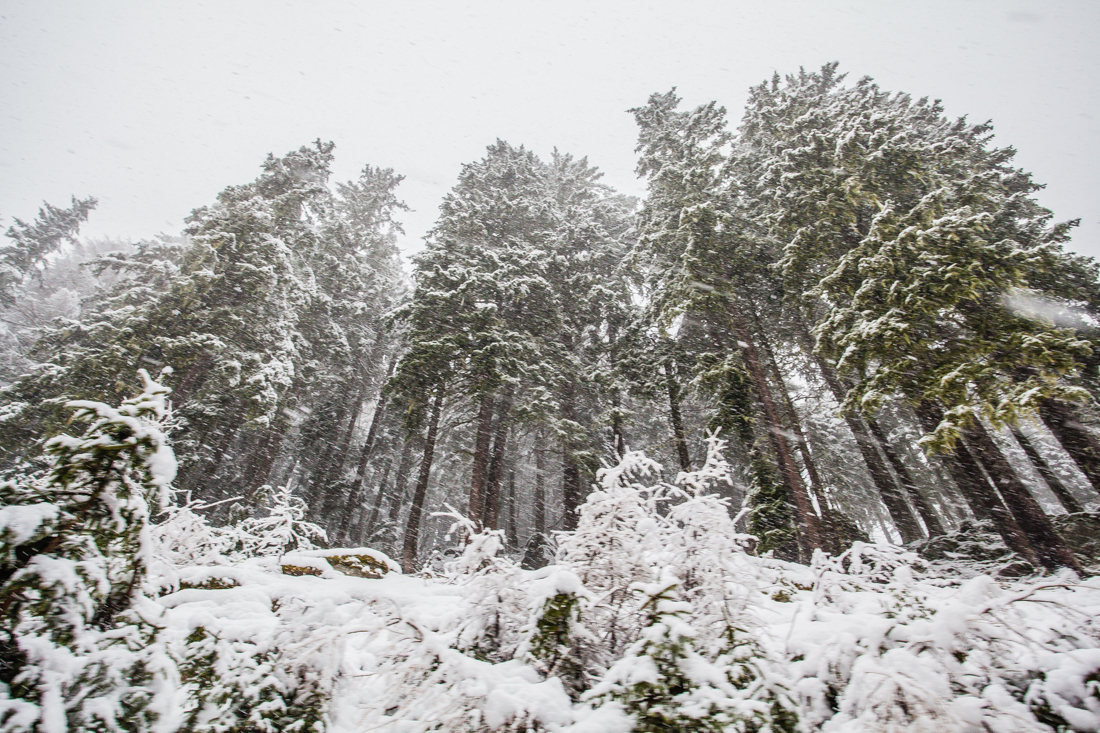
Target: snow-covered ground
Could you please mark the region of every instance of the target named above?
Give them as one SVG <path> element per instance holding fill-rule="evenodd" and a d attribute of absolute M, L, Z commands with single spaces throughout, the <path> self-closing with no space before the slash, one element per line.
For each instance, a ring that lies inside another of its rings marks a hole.
<path fill-rule="evenodd" d="M 147 392 L 115 409 L 96 403 L 79 403 L 93 421 L 84 438 L 52 439 L 53 469 L 44 478 L 0 484 L 1 622 L 0 733 L 94 731 L 226 733 L 475 731 L 792 733 L 796 731 L 987 733 L 1100 730 L 1100 578 L 1072 574 L 1002 578 L 984 572 L 992 566 L 926 560 L 898 546 L 857 543 L 836 558 L 818 552 L 808 566 L 753 555 L 718 487 L 733 480 L 718 437 L 710 437 L 704 466 L 667 484 L 651 480 L 661 468 L 639 451 L 599 473 L 599 483 L 580 510 L 577 530 L 557 534 L 554 564 L 526 570 L 504 554 L 501 532 L 482 532 L 453 514 L 457 558 L 437 572 L 403 576 L 391 560 L 368 548 L 318 550 L 311 541 L 325 534 L 304 520 L 304 505 L 288 489 L 274 490 L 269 515 L 218 528 L 205 521 L 201 507 L 181 497 L 150 524 L 149 505 L 167 492 L 176 465 L 157 426 L 164 416 L 164 389 L 147 379 Z"/>
<path fill-rule="evenodd" d="M 213 673 L 182 678 L 179 723 L 189 730 L 230 730 L 248 715 L 258 730 L 288 730 L 291 722 L 315 723 L 327 731 L 532 730 L 601 732 L 643 730 L 999 731 L 1100 730 L 1100 581 L 1065 575 L 1003 580 L 929 562 L 894 546 L 858 544 L 839 558 L 819 554 L 810 567 L 751 556 L 741 549 L 747 538 L 736 533 L 726 505 L 705 490 L 727 476 L 716 439 L 705 468 L 671 486 L 646 486 L 641 480 L 653 464 L 636 452 L 604 475 L 583 510 L 577 532 L 559 537 L 557 565 L 527 571 L 502 556 L 497 533 L 475 534 L 444 574 L 414 576 L 389 571 L 379 578 L 350 577 L 334 570 L 316 552 L 196 565 L 160 565 L 157 625 L 170 656 L 182 666 L 200 657 Z M 308 567 L 319 575 L 284 575 L 283 566 Z"/>

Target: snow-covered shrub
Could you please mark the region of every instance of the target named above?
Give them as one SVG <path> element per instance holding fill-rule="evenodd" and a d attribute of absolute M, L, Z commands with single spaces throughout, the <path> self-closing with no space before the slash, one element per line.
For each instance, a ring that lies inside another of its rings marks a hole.
<path fill-rule="evenodd" d="M 446 565 L 444 576 L 449 582 L 459 585 L 469 606 L 467 617 L 456 631 L 455 647 L 478 659 L 496 661 L 512 658 L 521 642 L 521 631 L 526 620 L 526 610 L 520 566 L 500 554 L 505 545 L 503 532 L 498 530 L 478 530 L 470 520 L 452 511 L 446 515 L 457 519 L 451 530 L 452 535 L 457 529 L 466 540 L 461 556 Z"/>
<path fill-rule="evenodd" d="M 809 567 L 750 554 L 752 539 L 736 532 L 732 506 L 714 491 L 730 479 L 718 437 L 709 438 L 704 466 L 667 484 L 645 481 L 660 468 L 638 451 L 602 472 L 573 532 L 559 533 L 554 564 L 526 571 L 504 555 L 500 532 L 478 532 L 466 521 L 462 553 L 437 575 L 343 574 L 335 562 L 317 577 L 285 575 L 283 552 L 297 545 L 296 563 L 338 551 L 302 550 L 315 541 L 289 489 L 277 491 L 268 517 L 217 528 L 203 518 L 204 507 L 184 499 L 147 527 L 148 505 L 157 506 L 172 471 L 157 425 L 164 395 L 150 382 L 145 395 L 117 409 L 81 403 L 92 425 L 82 439 L 64 438 L 49 443 L 55 466 L 48 476 L 0 485 L 0 618 L 4 635 L 0 668 L 0 732 L 141 731 L 208 733 L 390 731 L 600 733 L 719 731 L 724 733 L 1096 731 L 1100 718 L 1100 581 L 1072 576 L 992 576 L 1001 563 L 955 557 L 923 558 L 903 548 L 857 543 L 839 557 L 818 553 Z"/>
<path fill-rule="evenodd" d="M 243 552 L 250 555 L 280 555 L 296 550 L 310 550 L 317 549 L 315 542 L 327 542 L 327 535 L 321 527 L 305 520 L 307 506 L 302 499 L 294 495 L 289 486 L 274 488 L 266 486 L 261 489 L 268 497 L 266 505 L 268 516 L 250 517 L 240 523 L 239 532 Z"/>
<path fill-rule="evenodd" d="M 651 584 L 634 584 L 633 590 L 640 591 L 644 599 L 642 606 L 648 613 L 641 636 L 612 666 L 601 681 L 586 694 L 585 698 L 598 704 L 605 700 L 617 701 L 635 720 L 634 732 L 643 733 L 687 733 L 693 731 L 724 731 L 732 720 L 728 706 L 730 699 L 724 672 L 700 655 L 694 646 L 695 631 L 688 621 L 692 606 L 679 599 L 676 590 L 680 581 L 668 567 L 662 569 L 658 581 Z"/>
<path fill-rule="evenodd" d="M 795 616 L 788 641 L 791 675 L 803 697 L 803 720 L 826 731 L 965 731 L 976 729 L 1013 731 L 1094 730 L 1100 723 L 1098 685 L 1089 681 L 1100 640 L 1100 623 L 1096 622 L 1100 585 L 1072 583 L 1072 577 L 1000 584 L 988 575 L 951 579 L 926 571 L 924 562 L 897 547 L 857 545 L 839 558 L 819 557 L 814 569 L 817 578 L 809 598 L 808 612 Z"/>
<path fill-rule="evenodd" d="M 526 659 L 544 678 L 559 678 L 572 698 L 576 699 L 591 686 L 590 671 L 594 665 L 591 651 L 597 639 L 583 623 L 582 613 L 592 604 L 593 597 L 573 572 L 552 565 L 543 578 L 530 583 L 528 592 L 531 617 L 525 629 L 526 638 L 518 655 Z"/>
<path fill-rule="evenodd" d="M 153 547 L 153 560 L 150 576 L 150 589 L 154 594 L 165 589 L 178 590 L 180 582 L 179 572 L 184 568 L 198 566 L 227 565 L 239 558 L 236 551 L 242 544 L 234 527 L 225 528 L 213 526 L 201 512 L 215 505 L 194 501 L 187 493 L 181 503 L 176 503 L 180 496 L 173 497 L 160 515 L 161 520 L 150 527 Z"/>
<path fill-rule="evenodd" d="M 167 648 L 178 661 L 181 679 L 183 724 L 177 729 L 189 733 L 282 733 L 286 731 L 321 731 L 337 671 L 331 652 L 315 639 L 306 598 L 288 599 L 275 610 L 270 604 L 256 604 L 256 588 L 245 589 L 250 599 L 233 598 L 235 587 L 197 592 L 223 596 L 218 602 L 226 607 L 223 613 L 210 608 L 204 619 L 206 625 L 191 627 L 195 617 L 173 619 L 176 638 L 170 641 Z M 183 599 L 176 597 L 168 601 L 171 605 Z"/>
<path fill-rule="evenodd" d="M 660 501 L 667 486 L 645 486 L 641 480 L 660 471 L 660 465 L 646 457 L 643 451 L 627 451 L 617 466 L 601 469 L 597 474 L 598 485 L 578 509 L 578 527 L 571 533 L 561 533 L 556 563 L 574 572 L 594 598 L 586 612 L 588 628 L 599 629 L 600 644 L 592 650 L 597 665 L 596 676 L 600 675 L 637 637 L 644 614 L 640 608 L 640 601 L 631 590 L 632 584 L 655 582 L 654 563 L 666 546 L 665 520 L 660 511 Z"/>
<path fill-rule="evenodd" d="M 23 484 L 6 482 L 0 490 L 0 628 L 3 663 L 0 693 L 0 731 L 39 730 L 54 733 L 69 730 L 149 730 L 169 712 L 156 694 L 174 674 L 170 662 L 153 644 L 157 629 L 141 594 L 152 551 L 148 525 L 150 509 L 159 510 L 177 467 L 160 426 L 167 414 L 165 399 L 168 391 L 141 372 L 146 389 L 116 409 L 101 403 L 84 401 L 68 403 L 88 426 L 82 437 L 59 435 L 45 443 L 51 467 L 43 478 Z"/>

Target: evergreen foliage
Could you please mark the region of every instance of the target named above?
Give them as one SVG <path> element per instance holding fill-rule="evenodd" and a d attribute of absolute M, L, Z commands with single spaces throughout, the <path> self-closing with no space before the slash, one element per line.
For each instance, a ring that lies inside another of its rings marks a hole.
<path fill-rule="evenodd" d="M 11 242 L 0 249 L 0 307 L 9 307 L 15 303 L 18 293 L 18 287 L 29 277 L 40 276 L 49 256 L 55 253 L 66 243 L 75 243 L 80 225 L 85 222 L 98 203 L 95 198 L 77 199 L 74 195 L 71 208 L 63 209 L 44 202 L 35 221 L 29 224 L 17 218 L 5 233 Z"/>
<path fill-rule="evenodd" d="M 146 387 L 140 396 L 126 401 L 117 409 L 87 401 L 69 403 L 77 419 L 89 422 L 83 437 L 57 436 L 46 443 L 51 466 L 45 477 L 4 484 L 0 609 L 2 620 L 5 693 L 0 718 L 4 731 L 117 730 L 120 724 L 131 730 L 154 730 L 157 718 L 165 713 L 163 702 L 152 699 L 157 676 L 167 674 L 164 662 L 148 652 L 156 634 L 156 624 L 147 618 L 142 593 L 152 551 L 148 525 L 151 512 L 159 511 L 177 468 L 162 431 L 167 390 L 142 373 Z"/>
<path fill-rule="evenodd" d="M 496 142 L 460 172 L 406 284 L 398 247 L 401 175 L 367 165 L 355 181 L 329 185 L 334 145 L 319 141 L 265 162 L 256 181 L 229 187 L 189 217 L 184 235 L 131 244 L 76 240 L 95 199 L 44 207 L 31 225 L 16 219 L 0 252 L 0 473 L 0 683 L 0 732 L 133 731 L 618 731 L 1090 731 L 1100 729 L 1100 586 L 1095 582 L 1100 491 L 1098 264 L 1065 250 L 1074 222 L 1057 223 L 1033 198 L 1040 187 L 992 139 L 992 125 L 945 118 L 941 103 L 883 91 L 869 77 L 851 84 L 833 63 L 755 86 L 736 132 L 716 102 L 683 110 L 674 89 L 633 110 L 643 201 L 615 194 L 587 159 Z M 141 364 L 158 367 L 163 387 L 142 371 L 140 387 L 126 377 Z M 363 545 L 370 539 L 401 558 L 399 565 Z"/>

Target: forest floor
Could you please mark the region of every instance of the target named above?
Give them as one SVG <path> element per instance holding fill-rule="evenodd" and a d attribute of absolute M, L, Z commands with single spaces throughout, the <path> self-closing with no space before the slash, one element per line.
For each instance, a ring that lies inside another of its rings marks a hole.
<path fill-rule="evenodd" d="M 681 720 L 698 719 L 698 730 L 752 730 L 747 721 L 771 722 L 776 730 L 871 731 L 1096 731 L 1100 727 L 1100 576 L 1054 575 L 994 578 L 988 565 L 928 560 L 892 546 L 858 545 L 837 559 L 819 555 L 810 567 L 747 555 L 728 559 L 738 570 L 724 586 L 738 624 L 747 636 L 716 655 L 702 649 L 714 633 L 690 603 L 647 615 L 643 603 L 623 606 L 619 632 L 633 641 L 616 646 L 604 638 L 587 642 L 613 654 L 601 661 L 588 654 L 587 663 L 604 675 L 582 693 L 548 672 L 533 650 L 550 599 L 567 593 L 585 599 L 574 616 L 575 628 L 606 635 L 608 594 L 587 593 L 579 579 L 592 569 L 572 563 L 525 571 L 481 544 L 440 574 L 403 575 L 380 554 L 365 550 L 314 552 L 251 559 L 237 564 L 161 568 L 160 625 L 169 651 L 195 643 L 196 633 L 208 635 L 225 688 L 224 710 L 250 699 L 260 708 L 275 675 L 284 694 L 293 687 L 299 700 L 314 697 L 327 731 L 534 730 L 611 733 L 638 729 L 639 712 L 630 687 L 650 682 L 652 699 L 677 663 L 697 689 L 670 691 Z M 322 555 L 366 555 L 368 577 L 348 576 Z M 657 622 L 676 644 L 644 646 Z M 634 585 L 638 595 L 664 600 L 669 584 L 664 589 Z M 208 693 L 206 717 L 212 716 L 219 696 Z M 676 637 L 671 618 L 684 623 Z"/>

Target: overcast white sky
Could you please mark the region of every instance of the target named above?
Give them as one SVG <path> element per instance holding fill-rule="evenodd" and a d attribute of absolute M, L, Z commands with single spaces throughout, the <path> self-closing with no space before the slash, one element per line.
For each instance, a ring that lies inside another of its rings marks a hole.
<path fill-rule="evenodd" d="M 942 99 L 949 114 L 994 121 L 998 144 L 1018 148 L 1017 164 L 1049 186 L 1039 197 L 1060 219 L 1083 218 L 1072 248 L 1100 257 L 1100 2 L 986 0 L 927 2 L 757 0 L 525 2 L 381 2 L 245 0 L 171 3 L 130 0 L 0 0 L 0 217 L 31 219 L 42 200 L 64 205 L 72 193 L 101 200 L 84 233 L 139 238 L 178 230 L 190 209 L 209 203 L 224 186 L 254 179 L 267 152 L 284 153 L 319 137 L 337 142 L 336 180 L 353 179 L 364 164 L 392 167 L 407 177 L 399 193 L 417 211 L 406 216 L 406 250 L 415 249 L 464 162 L 476 160 L 497 136 L 547 156 L 553 147 L 587 157 L 607 174 L 604 180 L 625 193 L 643 192 L 633 173 L 635 128 L 627 109 L 674 85 L 691 106 L 715 99 L 728 108 L 735 127 L 748 89 L 773 75 L 837 60 L 853 79 L 868 74 L 885 89 Z"/>

